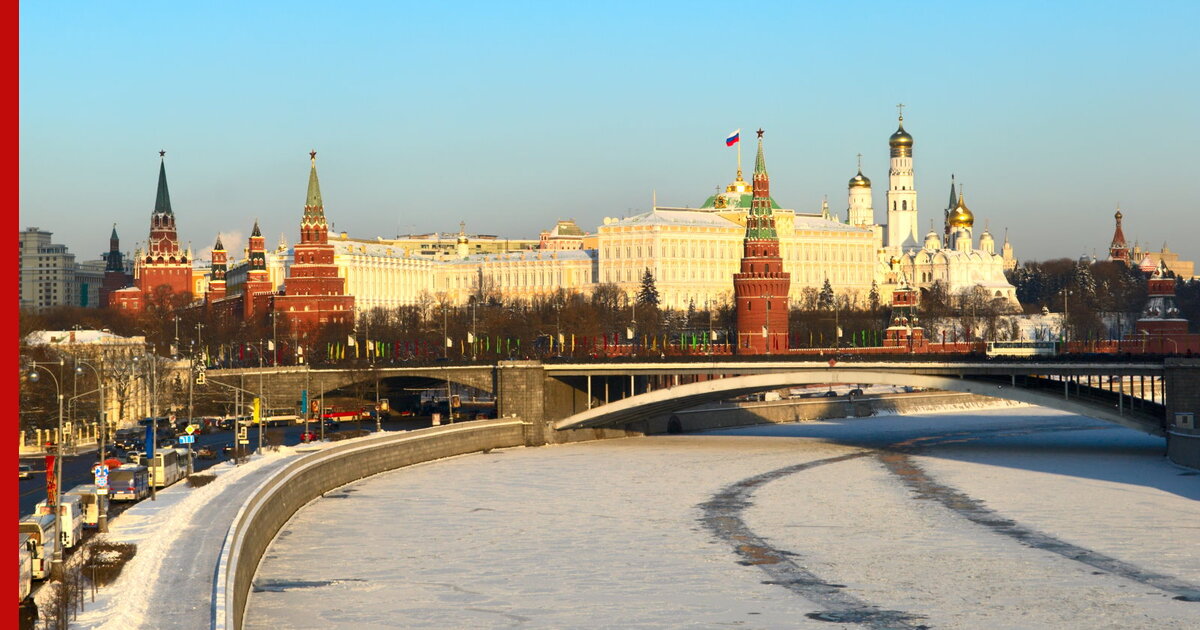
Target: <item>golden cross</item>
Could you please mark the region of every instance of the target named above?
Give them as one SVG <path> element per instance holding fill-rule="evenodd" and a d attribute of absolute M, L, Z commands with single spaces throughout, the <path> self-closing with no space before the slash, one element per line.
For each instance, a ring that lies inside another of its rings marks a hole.
<path fill-rule="evenodd" d="M 897 106 L 899 114 L 899 118 L 902 122 L 903 118 L 903 112 L 904 104 L 901 103 L 897 105 Z"/>

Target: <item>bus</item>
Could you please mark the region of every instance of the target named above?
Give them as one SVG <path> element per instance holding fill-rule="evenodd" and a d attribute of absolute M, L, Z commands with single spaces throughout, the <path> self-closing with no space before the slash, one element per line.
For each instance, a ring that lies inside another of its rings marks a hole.
<path fill-rule="evenodd" d="M 24 603 L 29 596 L 32 590 L 32 583 L 33 573 L 32 569 L 33 557 L 33 548 L 31 544 L 32 538 L 30 534 L 19 531 L 19 604 Z"/>
<path fill-rule="evenodd" d="M 986 356 L 999 356 L 1028 357 L 1035 356 L 1049 356 L 1057 353 L 1057 344 L 1053 341 L 987 341 Z"/>
<path fill-rule="evenodd" d="M 71 548 L 77 545 L 82 541 L 84 517 L 82 500 L 80 496 L 72 494 L 65 493 L 60 496 L 60 503 L 58 507 L 58 512 L 60 517 L 58 528 L 63 548 Z M 35 504 L 35 514 L 52 514 L 53 510 L 46 499 Z"/>
<path fill-rule="evenodd" d="M 134 464 L 125 464 L 114 470 L 110 471 L 109 476 L 110 498 L 114 501 L 138 501 L 150 494 L 148 471 L 146 467 Z"/>
<path fill-rule="evenodd" d="M 177 449 L 157 449 L 151 462 L 145 455 L 141 455 L 136 463 L 146 466 L 149 472 L 149 481 L 155 488 L 161 488 L 169 486 L 180 480 L 187 473 L 181 468 L 180 455 Z"/>
<path fill-rule="evenodd" d="M 56 518 L 51 514 L 36 514 L 27 516 L 19 520 L 19 534 L 28 535 L 27 544 L 31 554 L 31 572 L 33 580 L 44 580 L 50 576 L 56 532 Z"/>
<path fill-rule="evenodd" d="M 93 484 L 80 484 L 63 494 L 65 495 L 79 496 L 82 510 L 82 528 L 92 529 L 98 527 L 101 514 L 107 514 L 109 495 Z"/>

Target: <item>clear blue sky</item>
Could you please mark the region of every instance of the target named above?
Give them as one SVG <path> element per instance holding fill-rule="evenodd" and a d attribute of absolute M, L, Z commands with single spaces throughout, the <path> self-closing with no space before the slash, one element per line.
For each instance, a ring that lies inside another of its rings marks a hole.
<path fill-rule="evenodd" d="M 906 103 L 906 127 L 913 135 L 922 232 L 945 206 L 951 172 L 965 185 L 968 204 L 999 238 L 1006 226 L 1022 260 L 1106 252 L 1117 202 L 1125 212 L 1127 237 L 1200 259 L 1200 193 L 1192 167 L 1200 142 L 1198 2 L 827 3 L 509 2 L 133 2 L 23 3 L 21 9 L 21 225 L 49 230 L 83 260 L 98 256 L 115 221 L 127 251 L 147 236 L 160 148 L 164 150 L 180 235 L 201 253 L 219 232 L 244 236 L 257 216 L 271 246 L 282 233 L 296 241 L 307 180 L 308 150 L 316 148 L 327 214 L 337 227 L 359 237 L 457 229 L 461 219 L 472 232 L 531 238 L 560 218 L 574 218 L 590 232 L 606 217 L 645 211 L 655 190 L 660 205 L 696 205 L 734 175 L 734 150 L 723 147 L 726 133 L 741 126 L 747 152 L 753 152 L 751 129 L 765 128 L 773 194 L 784 207 L 816 212 L 824 194 L 842 217 L 857 152 L 874 184 L 877 221 L 882 222 L 888 163 L 887 138 L 895 129 L 896 102 Z"/>

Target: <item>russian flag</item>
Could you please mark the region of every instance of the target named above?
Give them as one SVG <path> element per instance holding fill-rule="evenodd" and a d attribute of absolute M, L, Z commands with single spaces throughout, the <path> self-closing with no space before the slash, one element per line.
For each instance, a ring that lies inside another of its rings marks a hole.
<path fill-rule="evenodd" d="M 740 128 L 739 128 L 728 135 L 725 141 L 727 147 L 732 146 L 740 141 Z"/>

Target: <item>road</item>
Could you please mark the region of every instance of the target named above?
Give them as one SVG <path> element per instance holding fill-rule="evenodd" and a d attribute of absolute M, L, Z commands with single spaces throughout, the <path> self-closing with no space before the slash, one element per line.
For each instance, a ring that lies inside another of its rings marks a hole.
<path fill-rule="evenodd" d="M 34 506 L 46 497 L 45 456 L 21 457 L 21 463 L 33 466 L 34 472 L 30 478 L 19 480 L 19 517 L 33 512 Z M 75 455 L 69 455 L 64 458 L 62 472 L 62 490 L 66 491 L 80 484 L 93 483 L 91 469 L 98 461 L 98 452 L 93 448 Z M 232 431 L 217 431 L 198 435 L 194 447 L 211 446 L 218 452 L 218 458 L 213 460 L 195 459 L 194 470 L 198 473 L 225 459 L 221 451 L 224 446 L 233 444 L 235 435 Z M 385 430 L 408 430 L 430 426 L 430 420 L 427 416 L 402 419 L 395 419 L 383 422 Z M 281 427 L 284 445 L 297 445 L 304 428 L 303 424 Z M 251 427 L 248 432 L 251 452 L 258 448 L 258 427 Z M 119 449 L 112 449 L 110 444 L 108 451 L 109 456 L 124 460 L 127 452 Z M 355 423 L 342 423 L 335 432 L 355 429 Z M 374 430 L 374 421 L 362 421 L 361 429 Z M 270 436 L 273 429 L 268 427 L 266 436 Z"/>

